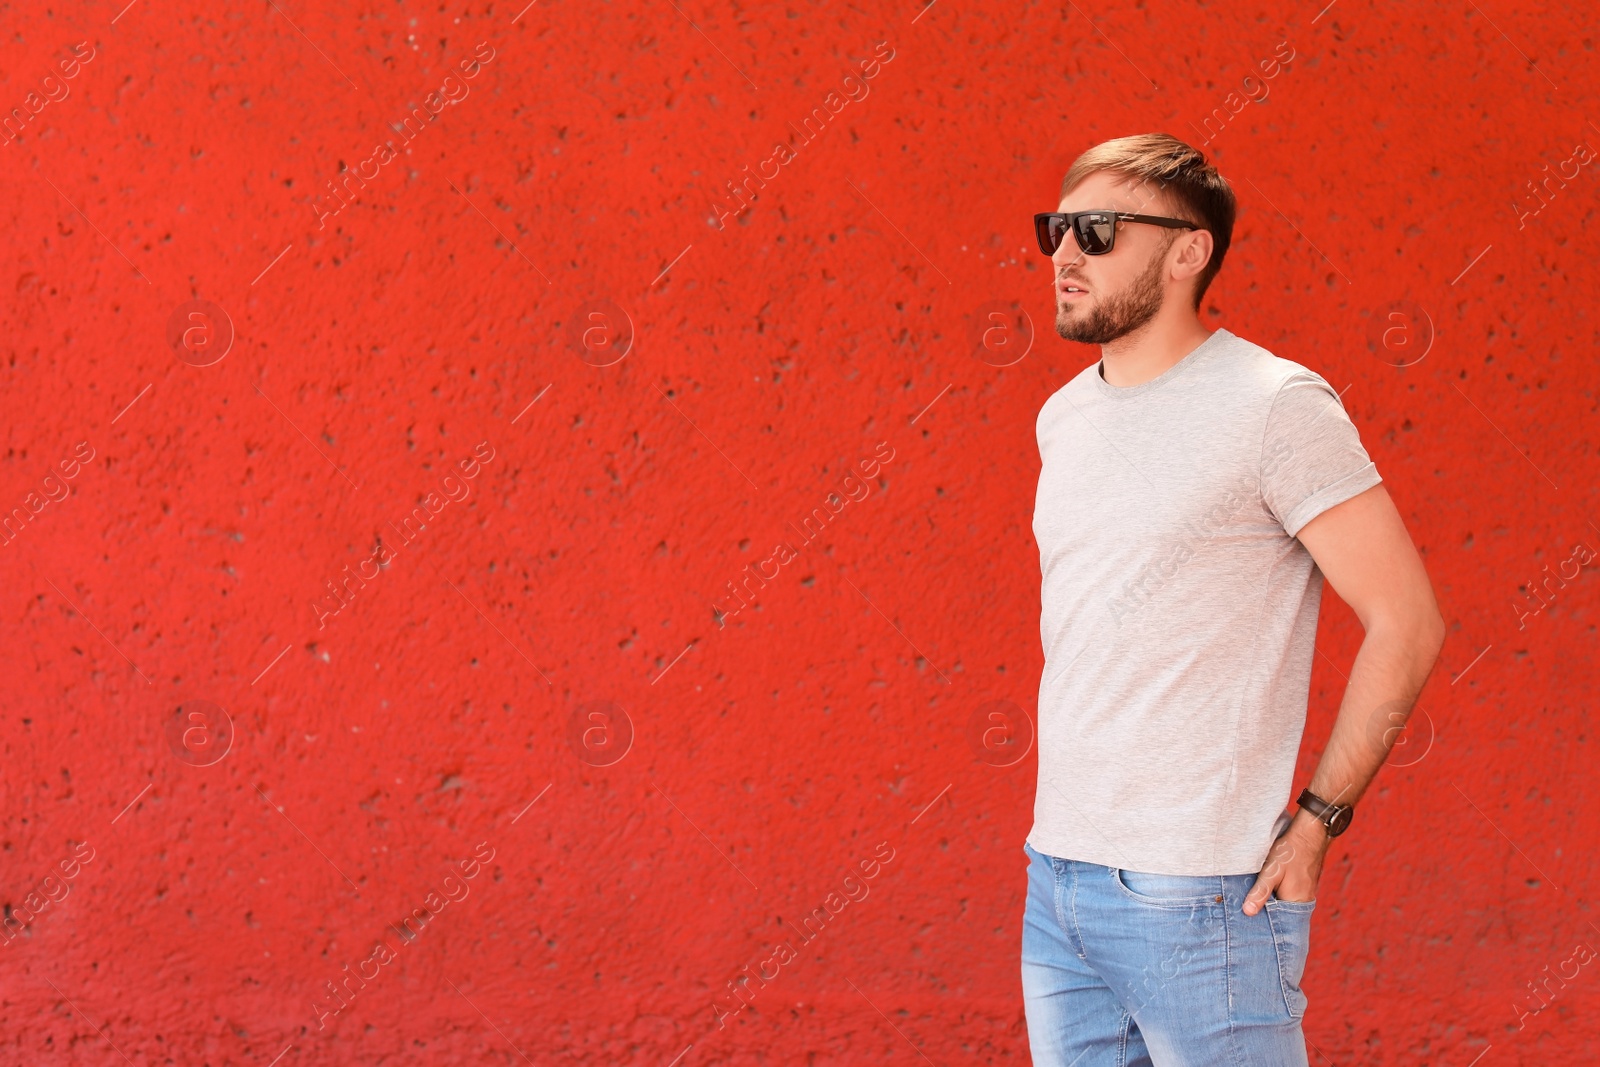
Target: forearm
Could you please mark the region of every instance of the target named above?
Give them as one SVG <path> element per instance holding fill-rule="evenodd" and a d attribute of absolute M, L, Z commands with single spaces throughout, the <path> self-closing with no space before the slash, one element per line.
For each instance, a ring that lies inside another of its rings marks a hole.
<path fill-rule="evenodd" d="M 1297 535 L 1338 595 L 1358 617 L 1364 632 L 1329 740 L 1307 787 L 1319 798 L 1340 807 L 1356 806 L 1394 746 L 1437 659 L 1446 629 L 1423 564 L 1388 493 L 1381 483 L 1330 508 L 1303 525 Z M 1243 904 L 1245 914 L 1254 914 L 1276 893 L 1281 900 L 1312 900 L 1331 839 L 1326 824 L 1302 807 L 1270 848 L 1260 875 Z"/>
<path fill-rule="evenodd" d="M 1417 698 L 1437 660 L 1444 629 L 1436 614 L 1421 613 L 1410 619 L 1375 620 L 1367 630 L 1357 654 L 1330 738 L 1309 784 L 1311 791 L 1324 800 L 1341 805 L 1353 805 L 1364 793 L 1383 764 L 1413 709 Z"/>

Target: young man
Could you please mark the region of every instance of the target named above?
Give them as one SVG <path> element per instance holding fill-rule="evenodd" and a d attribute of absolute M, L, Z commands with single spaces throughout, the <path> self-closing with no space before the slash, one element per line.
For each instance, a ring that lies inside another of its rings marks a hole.
<path fill-rule="evenodd" d="M 1231 241 L 1236 202 L 1230 187 L 1197 150 L 1165 134 L 1113 139 L 1082 154 L 1065 176 L 1058 211 L 1035 218 L 1040 247 L 1053 261 L 1060 337 L 1101 347 L 1101 357 L 1047 399 L 1036 422 L 1042 464 L 1033 523 L 1041 557 L 1043 669 L 1039 697 L 1039 765 L 1021 958 L 1027 1025 L 1035 1064 L 1053 1067 L 1305 1067 L 1303 974 L 1319 875 L 1329 846 L 1384 760 L 1438 656 L 1445 630 L 1425 569 L 1337 394 L 1320 375 L 1222 329 L 1208 331 L 1196 313 Z M 1366 631 L 1326 750 L 1289 816 L 1324 574 Z"/>

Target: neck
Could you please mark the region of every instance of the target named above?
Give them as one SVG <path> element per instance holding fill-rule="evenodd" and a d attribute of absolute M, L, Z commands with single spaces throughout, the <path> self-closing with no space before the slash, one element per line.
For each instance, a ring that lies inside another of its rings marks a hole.
<path fill-rule="evenodd" d="M 1154 379 L 1170 369 L 1212 335 L 1212 331 L 1206 329 L 1191 311 L 1182 315 L 1158 316 L 1141 328 L 1102 346 L 1101 376 L 1108 384 L 1118 387 L 1131 387 Z"/>

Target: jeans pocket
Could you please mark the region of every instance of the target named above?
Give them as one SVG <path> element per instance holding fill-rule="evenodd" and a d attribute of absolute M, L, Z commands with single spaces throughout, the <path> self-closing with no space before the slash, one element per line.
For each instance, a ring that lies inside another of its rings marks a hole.
<path fill-rule="evenodd" d="M 1114 868 L 1108 868 L 1112 880 L 1123 895 L 1148 906 L 1182 909 L 1217 905 L 1222 895 L 1222 879 L 1217 876 L 1192 876 L 1153 874 Z"/>
<path fill-rule="evenodd" d="M 1281 987 L 1286 1010 L 1291 1018 L 1299 1019 L 1304 1015 L 1308 1001 L 1300 986 L 1308 956 L 1311 919 L 1316 901 L 1285 901 L 1272 898 L 1267 901 L 1264 908 L 1270 923 L 1279 970 Z"/>

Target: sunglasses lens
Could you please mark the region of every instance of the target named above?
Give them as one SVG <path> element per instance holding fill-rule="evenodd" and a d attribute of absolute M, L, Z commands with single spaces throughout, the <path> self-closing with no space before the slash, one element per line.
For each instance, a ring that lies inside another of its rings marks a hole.
<path fill-rule="evenodd" d="M 1053 255 L 1060 246 L 1066 235 L 1067 229 L 1065 221 L 1060 215 L 1044 215 L 1036 219 L 1036 234 L 1041 251 L 1047 256 Z"/>
<path fill-rule="evenodd" d="M 1076 220 L 1075 234 L 1080 247 L 1085 254 L 1092 255 L 1103 254 L 1110 250 L 1114 234 L 1115 220 L 1110 214 L 1097 214 L 1080 215 Z"/>

